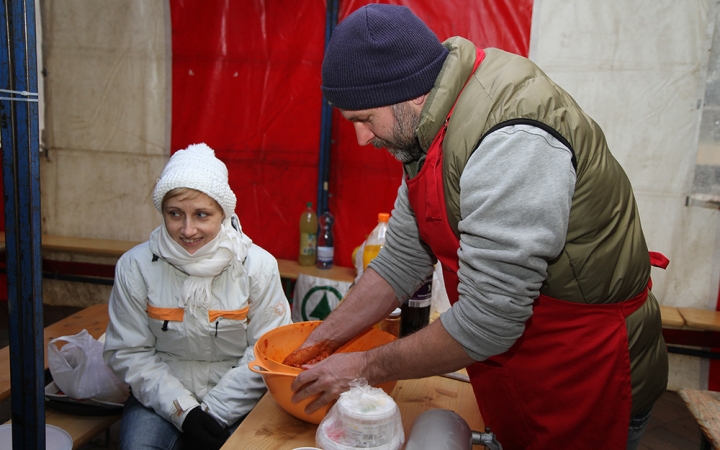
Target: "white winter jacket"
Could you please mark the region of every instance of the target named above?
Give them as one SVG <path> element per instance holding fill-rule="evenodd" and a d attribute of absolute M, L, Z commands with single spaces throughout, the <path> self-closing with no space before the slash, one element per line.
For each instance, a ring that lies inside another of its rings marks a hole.
<path fill-rule="evenodd" d="M 268 252 L 253 244 L 244 263 L 247 272 L 235 280 L 227 269 L 212 281 L 212 303 L 208 311 L 198 306 L 195 317 L 188 311 L 179 308 L 181 286 L 188 275 L 152 253 L 149 243 L 145 242 L 128 251 L 117 263 L 115 281 L 109 301 L 109 324 L 106 336 L 104 359 L 117 376 L 131 386 L 133 395 L 144 405 L 175 425 L 180 431 L 187 413 L 200 402 L 205 410 L 225 426 L 231 425 L 254 407 L 266 390 L 261 376 L 250 371 L 246 364 L 254 359 L 253 345 L 265 332 L 291 322 L 289 305 L 282 289 L 277 262 Z"/>

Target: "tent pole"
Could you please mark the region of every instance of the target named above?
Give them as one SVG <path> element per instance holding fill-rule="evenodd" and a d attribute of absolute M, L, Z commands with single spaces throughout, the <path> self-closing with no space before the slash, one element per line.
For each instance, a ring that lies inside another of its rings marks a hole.
<path fill-rule="evenodd" d="M 3 0 L 2 17 L 0 21 L 0 33 L 3 43 L 0 47 L 0 141 L 2 145 L 3 177 L 8 284 L 11 387 L 12 445 L 16 449 L 38 450 L 46 448 L 44 402 L 44 359 L 40 207 L 37 57 L 36 45 L 35 0 Z"/>
<path fill-rule="evenodd" d="M 319 215 L 329 210 L 329 203 L 328 199 L 329 189 L 330 158 L 331 148 L 332 122 L 332 106 L 322 99 L 320 146 L 318 177 L 317 200 L 317 214 Z M 338 6 L 339 0 L 327 0 L 326 28 L 325 39 L 325 49 L 327 49 L 328 44 L 338 18 Z"/>

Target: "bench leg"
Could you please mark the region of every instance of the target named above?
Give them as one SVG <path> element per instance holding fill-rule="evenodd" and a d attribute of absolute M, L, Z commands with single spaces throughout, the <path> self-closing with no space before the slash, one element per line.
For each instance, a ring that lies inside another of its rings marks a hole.
<path fill-rule="evenodd" d="M 700 445 L 699 449 L 702 450 L 713 450 L 713 447 L 703 432 L 701 430 L 700 435 Z"/>

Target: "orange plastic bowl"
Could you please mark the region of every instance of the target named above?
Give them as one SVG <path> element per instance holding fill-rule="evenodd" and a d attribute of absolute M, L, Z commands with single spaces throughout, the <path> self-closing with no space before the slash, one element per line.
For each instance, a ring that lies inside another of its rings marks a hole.
<path fill-rule="evenodd" d="M 313 330 L 322 322 L 319 321 L 293 323 L 279 327 L 264 334 L 255 344 L 254 351 L 256 360 L 248 364 L 250 370 L 261 374 L 269 391 L 277 403 L 286 411 L 301 420 L 315 424 L 319 424 L 333 404 L 328 405 L 309 415 L 305 413 L 305 407 L 315 399 L 308 398 L 296 404 L 291 402 L 292 392 L 290 386 L 302 369 L 282 364 L 285 357 L 302 344 Z M 391 334 L 372 327 L 371 329 L 357 336 L 335 352 L 349 352 L 364 351 L 384 345 L 397 339 Z M 390 395 L 397 381 L 377 385 Z"/>

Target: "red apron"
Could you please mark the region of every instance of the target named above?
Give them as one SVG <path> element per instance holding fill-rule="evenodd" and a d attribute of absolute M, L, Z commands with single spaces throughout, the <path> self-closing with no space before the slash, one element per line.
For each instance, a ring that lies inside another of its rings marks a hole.
<path fill-rule="evenodd" d="M 612 449 L 625 449 L 631 412 L 631 395 L 630 362 L 625 318 L 642 306 L 648 295 L 647 289 L 635 297 L 618 304 L 590 305 L 564 301 L 541 295 L 534 301 L 532 317 L 526 322 L 524 333 L 508 351 L 467 368 L 476 398 L 483 418 L 506 450 L 583 449 L 601 447 Z M 442 176 L 442 143 L 451 111 L 445 124 L 432 143 L 423 166 L 416 178 L 407 181 L 409 200 L 417 218 L 420 236 L 431 248 L 442 265 L 446 290 L 451 303 L 458 301 L 458 256 L 459 240 L 449 225 L 446 214 Z M 479 48 L 475 68 L 485 55 Z"/>

